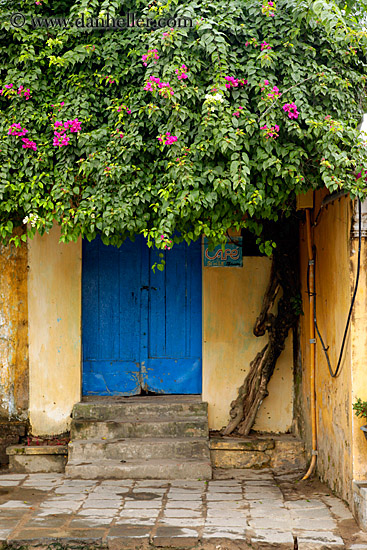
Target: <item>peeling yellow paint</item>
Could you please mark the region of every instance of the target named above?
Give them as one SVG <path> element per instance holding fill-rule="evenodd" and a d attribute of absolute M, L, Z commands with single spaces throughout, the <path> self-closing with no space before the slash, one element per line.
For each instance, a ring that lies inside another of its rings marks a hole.
<path fill-rule="evenodd" d="M 361 262 L 359 286 L 353 311 L 351 341 L 352 371 L 352 403 L 354 403 L 358 397 L 367 401 L 367 293 L 367 246 L 366 239 L 362 239 L 361 254 Z M 366 419 L 359 419 L 352 412 L 352 446 L 353 468 L 353 479 L 357 481 L 362 481 L 367 480 L 367 442 L 360 427 L 367 423 Z M 358 239 L 353 239 L 351 243 L 351 264 L 352 268 L 351 277 L 352 286 L 354 287 L 357 268 Z"/>
<path fill-rule="evenodd" d="M 26 419 L 28 415 L 28 344 L 27 321 L 27 245 L 23 243 L 21 247 L 17 248 L 12 244 L 6 246 L 0 245 L 0 417 L 11 419 Z"/>
<path fill-rule="evenodd" d="M 351 300 L 350 248 L 351 212 L 351 204 L 349 198 L 342 198 L 324 208 L 317 225 L 313 232 L 313 239 L 317 249 L 315 277 L 317 308 L 317 322 L 324 341 L 329 348 L 329 354 L 333 371 L 336 367 Z M 353 473 L 352 454 L 352 407 L 351 384 L 352 368 L 351 331 L 349 331 L 342 362 L 340 374 L 337 378 L 332 378 L 329 374 L 327 363 L 318 338 L 316 348 L 316 388 L 318 447 L 317 470 L 321 478 L 342 497 L 351 503 Z M 300 238 L 300 262 L 302 291 L 304 314 L 301 318 L 302 389 L 304 413 L 303 417 L 306 439 L 310 442 L 310 381 L 309 308 L 307 293 L 307 256 L 305 226 L 302 224 Z M 365 324 L 355 331 L 356 327 L 352 328 L 355 358 L 358 362 L 359 346 L 364 342 L 364 353 L 367 358 L 366 347 Z M 321 201 L 327 192 L 316 192 L 315 201 L 315 214 L 319 211 Z M 360 283 L 359 300 L 366 298 L 366 291 L 361 288 L 366 284 L 365 274 Z M 353 358 L 353 369 L 365 368 L 365 363 L 357 367 Z M 367 400 L 367 386 L 364 396 Z M 364 317 L 367 312 L 364 304 Z"/>
<path fill-rule="evenodd" d="M 80 400 L 81 394 L 81 242 L 65 244 L 59 244 L 60 229 L 55 226 L 48 235 L 41 236 L 37 235 L 29 243 L 28 305 L 29 313 L 29 354 L 30 388 L 29 404 L 31 428 L 34 435 L 58 434 L 68 430 L 70 423 L 70 415 L 73 405 Z"/>

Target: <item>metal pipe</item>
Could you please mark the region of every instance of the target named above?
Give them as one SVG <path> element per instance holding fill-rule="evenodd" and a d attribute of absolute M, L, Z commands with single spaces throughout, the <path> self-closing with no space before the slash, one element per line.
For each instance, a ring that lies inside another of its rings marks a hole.
<path fill-rule="evenodd" d="M 312 453 L 311 462 L 308 470 L 302 480 L 308 479 L 312 474 L 316 465 L 317 451 L 317 436 L 316 413 L 316 402 L 315 379 L 315 365 L 316 343 L 315 334 L 314 313 L 314 302 L 315 298 L 314 293 L 315 288 L 314 281 L 315 274 L 314 267 L 314 261 L 312 247 L 311 228 L 310 209 L 306 209 L 306 222 L 307 244 L 309 271 L 309 317 L 310 369 L 310 393 L 311 417 L 312 439 Z"/>

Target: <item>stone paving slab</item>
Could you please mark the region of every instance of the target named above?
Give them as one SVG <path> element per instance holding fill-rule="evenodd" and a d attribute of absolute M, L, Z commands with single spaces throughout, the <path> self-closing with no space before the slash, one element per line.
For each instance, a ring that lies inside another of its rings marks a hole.
<path fill-rule="evenodd" d="M 279 550 L 323 550 L 344 548 L 348 550 L 367 550 L 367 534 L 360 531 L 346 505 L 331 494 L 326 487 L 317 482 L 298 484 L 284 476 L 280 480 L 269 471 L 227 471 L 227 476 L 235 479 L 226 479 L 223 472 L 217 473 L 217 479 L 208 482 L 179 480 L 175 481 L 85 480 L 71 480 L 60 474 L 0 474 L 0 549 L 38 548 L 44 550 L 68 548 L 95 550 L 147 550 L 151 548 L 196 548 L 200 550 L 238 550 L 275 548 Z"/>

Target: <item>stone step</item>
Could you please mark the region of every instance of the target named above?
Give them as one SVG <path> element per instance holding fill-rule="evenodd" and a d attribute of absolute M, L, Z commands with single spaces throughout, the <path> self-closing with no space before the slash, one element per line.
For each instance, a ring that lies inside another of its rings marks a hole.
<path fill-rule="evenodd" d="M 113 421 L 73 420 L 71 426 L 71 440 L 90 439 L 100 439 L 104 438 L 108 439 L 131 438 L 170 438 L 185 437 L 189 438 L 208 437 L 209 435 L 207 417 L 203 416 L 197 417 L 193 416 L 188 418 L 182 417 L 174 420 L 165 418 L 152 417 L 146 418 L 127 417 L 122 421 Z"/>
<path fill-rule="evenodd" d="M 122 420 L 127 417 L 158 417 L 173 418 L 196 416 L 194 417 L 207 416 L 207 403 L 201 401 L 200 396 L 154 396 L 154 398 L 150 397 L 126 398 L 104 398 L 78 403 L 74 406 L 72 415 L 75 420 L 85 419 L 88 420 Z"/>
<path fill-rule="evenodd" d="M 160 479 L 164 480 L 183 479 L 208 480 L 212 478 L 212 470 L 210 461 L 196 460 L 153 459 L 151 460 L 138 460 L 123 462 L 116 460 L 81 461 L 75 460 L 69 460 L 65 472 L 68 477 L 80 479 Z"/>
<path fill-rule="evenodd" d="M 123 439 L 102 440 L 98 439 L 82 440 L 75 440 L 69 443 L 69 460 L 87 461 L 92 457 L 94 461 L 98 459 L 129 460 L 149 459 L 168 458 L 174 459 L 183 458 L 198 459 L 210 461 L 210 455 L 208 441 L 206 438 L 199 439 L 187 438 L 169 438 L 165 439 L 157 438 L 143 438 L 139 439 L 131 438 Z"/>

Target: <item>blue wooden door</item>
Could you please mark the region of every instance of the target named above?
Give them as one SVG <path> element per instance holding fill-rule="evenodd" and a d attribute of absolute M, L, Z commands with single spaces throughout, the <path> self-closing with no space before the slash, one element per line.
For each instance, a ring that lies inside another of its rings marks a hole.
<path fill-rule="evenodd" d="M 127 239 L 119 249 L 104 245 L 99 238 L 91 242 L 83 241 L 82 311 L 83 347 L 83 395 L 139 395 L 142 389 L 158 393 L 191 394 L 201 393 L 201 349 L 202 343 L 201 320 L 201 249 L 199 241 L 188 246 L 183 243 L 164 253 L 166 263 L 164 271 L 152 271 L 151 266 L 157 259 L 157 252 L 147 247 L 144 238 L 138 237 L 134 243 Z"/>

